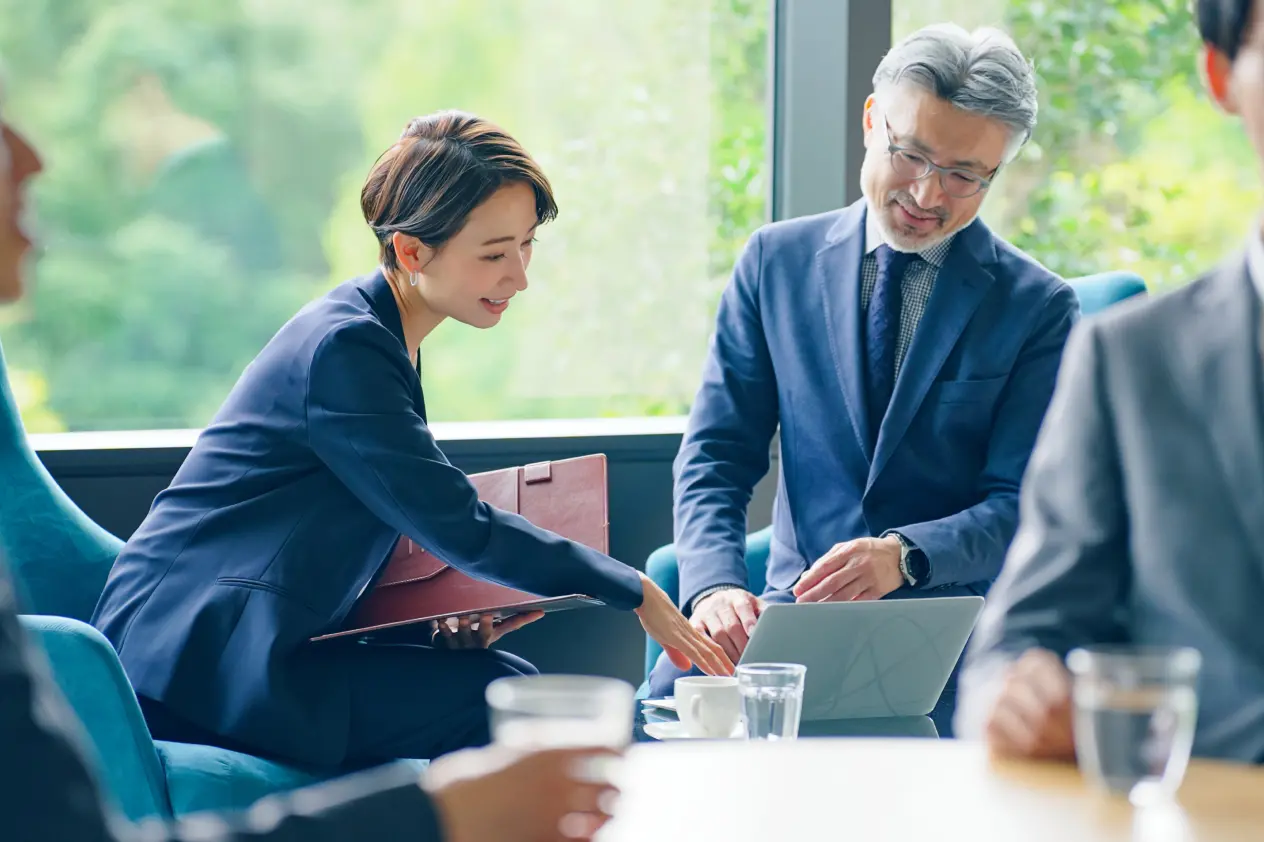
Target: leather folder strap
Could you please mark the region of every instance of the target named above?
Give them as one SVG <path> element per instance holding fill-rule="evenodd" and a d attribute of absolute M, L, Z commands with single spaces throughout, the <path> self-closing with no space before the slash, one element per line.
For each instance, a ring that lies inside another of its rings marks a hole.
<path fill-rule="evenodd" d="M 551 479 L 551 462 L 545 461 L 531 464 L 524 466 L 523 471 L 524 482 L 528 485 L 543 482 L 549 482 Z"/>

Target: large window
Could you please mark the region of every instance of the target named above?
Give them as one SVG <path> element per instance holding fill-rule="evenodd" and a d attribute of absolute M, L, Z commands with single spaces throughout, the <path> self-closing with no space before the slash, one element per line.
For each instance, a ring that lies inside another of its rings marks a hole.
<path fill-rule="evenodd" d="M 1192 279 L 1245 240 L 1260 207 L 1255 160 L 1237 124 L 1217 113 L 1201 90 L 1196 64 L 1199 41 L 1186 0 L 893 0 L 893 36 L 898 39 L 924 24 L 953 20 L 965 26 L 1002 25 L 1035 64 L 1042 106 L 1034 141 L 1001 177 L 984 207 L 984 218 L 1006 237 L 1066 277 L 1113 269 L 1135 270 L 1157 291 Z"/>
<path fill-rule="evenodd" d="M 425 348 L 426 393 L 435 419 L 462 420 L 681 414 L 692 399 L 718 296 L 742 242 L 765 218 L 769 0 L 321 0 L 60 0 L 54 3 L 5 2 L 0 44 L 10 78 L 9 114 L 43 150 L 49 170 L 35 192 L 45 249 L 27 305 L 0 313 L 0 331 L 24 418 L 32 431 L 178 428 L 203 426 L 244 367 L 280 325 L 306 301 L 376 265 L 376 243 L 358 215 L 358 191 L 370 164 L 414 114 L 455 107 L 489 117 L 516 135 L 543 164 L 557 191 L 562 216 L 540 233 L 530 292 L 492 332 L 445 324 Z"/>

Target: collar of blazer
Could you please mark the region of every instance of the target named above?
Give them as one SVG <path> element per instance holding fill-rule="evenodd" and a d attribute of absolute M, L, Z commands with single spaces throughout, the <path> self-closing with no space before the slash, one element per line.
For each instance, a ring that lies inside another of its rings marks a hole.
<path fill-rule="evenodd" d="M 1172 330 L 1179 352 L 1173 361 L 1178 383 L 1194 416 L 1204 419 L 1217 461 L 1230 489 L 1244 532 L 1249 536 L 1257 558 L 1264 559 L 1264 361 L 1260 355 L 1261 302 L 1249 273 L 1246 256 L 1239 252 L 1189 290 L 1189 309 L 1181 308 L 1180 323 Z"/>
<path fill-rule="evenodd" d="M 362 278 L 358 286 L 379 321 L 405 346 L 405 340 L 402 322 L 398 307 L 383 269 L 379 266 L 373 273 Z"/>

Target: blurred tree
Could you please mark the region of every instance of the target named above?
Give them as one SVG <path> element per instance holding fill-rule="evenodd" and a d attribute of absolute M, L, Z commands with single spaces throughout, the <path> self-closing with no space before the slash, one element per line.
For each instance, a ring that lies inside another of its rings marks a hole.
<path fill-rule="evenodd" d="M 647 1 L 595 4 L 556 0 L 369 0 L 315 4 L 302 0 L 60 0 L 49 5 L 0 0 L 0 46 L 12 75 L 10 110 L 40 145 L 50 167 L 35 192 L 45 249 L 33 294 L 22 309 L 5 313 L 4 338 L 11 365 L 27 379 L 25 417 L 33 430 L 179 427 L 204 425 L 247 362 L 301 304 L 336 283 L 374 268 L 377 249 L 358 212 L 358 193 L 365 171 L 413 115 L 453 106 L 488 116 L 522 139 L 554 179 L 563 217 L 542 234 L 531 290 L 494 332 L 446 324 L 427 347 L 426 377 L 436 418 L 467 419 L 679 413 L 690 403 L 716 299 L 742 241 L 764 218 L 768 0 Z"/>
<path fill-rule="evenodd" d="M 745 239 L 765 219 L 769 0 L 574 2 L 570 0 L 368 0 L 314 4 L 306 0 L 59 0 L 55 4 L 0 0 L 0 50 L 9 65 L 9 109 L 44 150 L 50 168 L 36 192 L 45 249 L 34 294 L 23 308 L 0 314 L 9 362 L 21 380 L 27 421 L 36 431 L 204 425 L 245 364 L 302 302 L 375 265 L 376 245 L 360 219 L 357 194 L 366 170 L 412 115 L 454 106 L 490 117 L 522 140 L 554 180 L 563 215 L 541 235 L 530 291 L 493 332 L 446 324 L 427 347 L 426 380 L 437 419 L 468 419 L 684 413 L 688 409 L 720 290 Z M 1187 280 L 1241 241 L 1258 208 L 1258 176 L 1242 133 L 1207 104 L 1194 73 L 1198 42 L 1185 0 L 894 0 L 895 35 L 934 21 L 1004 25 L 1034 61 L 1042 112 L 1034 143 L 1002 175 L 983 212 L 998 231 L 1064 275 L 1131 267 L 1158 288 Z"/>
<path fill-rule="evenodd" d="M 345 113 L 357 94 L 354 77 L 329 86 L 337 74 L 318 72 L 325 61 L 348 55 L 333 35 L 355 30 L 356 11 L 346 7 L 341 21 L 313 14 L 267 21 L 266 27 L 240 3 L 134 0 L 113 4 L 66 0 L 40 7 L 0 0 L 5 27 L 0 41 L 12 77 L 13 113 L 36 139 L 50 166 L 36 189 L 45 254 L 29 304 L 4 334 L 15 367 L 38 371 L 47 387 L 48 409 L 25 415 L 32 430 L 65 425 L 73 429 L 201 426 L 246 364 L 283 321 L 317 290 L 327 266 L 311 235 L 325 218 L 334 185 L 312 174 L 339 170 L 361 144 L 356 126 L 346 130 Z M 279 186 L 271 178 L 279 160 L 314 167 Z M 259 45 L 286 40 L 292 43 L 281 61 L 272 66 L 260 58 L 276 53 Z M 305 143 L 304 134 L 321 136 L 320 144 Z"/>

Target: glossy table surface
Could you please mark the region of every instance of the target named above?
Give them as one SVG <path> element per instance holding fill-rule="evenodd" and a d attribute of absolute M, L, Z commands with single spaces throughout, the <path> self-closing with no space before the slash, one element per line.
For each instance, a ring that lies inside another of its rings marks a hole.
<path fill-rule="evenodd" d="M 840 738 L 789 741 L 780 743 L 685 740 L 643 743 L 633 746 L 620 775 L 624 791 L 614 820 L 599 837 L 604 842 L 668 842 L 672 840 L 740 842 L 822 839 L 885 840 L 969 840 L 973 842 L 1163 842 L 1264 840 L 1264 768 L 1195 760 L 1173 805 L 1137 809 L 1120 797 L 1097 792 L 1083 780 L 1072 764 L 998 762 L 979 744 L 949 740 Z"/>

